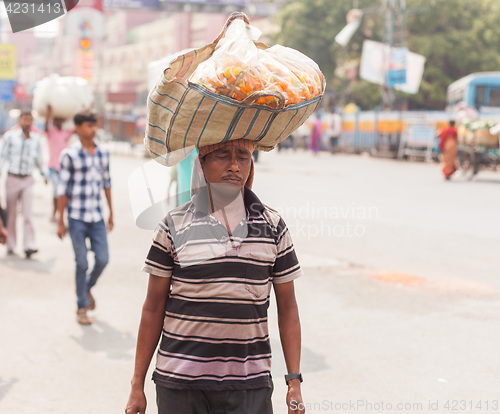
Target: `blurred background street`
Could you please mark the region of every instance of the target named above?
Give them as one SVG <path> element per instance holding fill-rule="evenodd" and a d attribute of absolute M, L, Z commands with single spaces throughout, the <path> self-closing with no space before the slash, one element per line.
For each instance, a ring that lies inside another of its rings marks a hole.
<path fill-rule="evenodd" d="M 303 330 L 303 392 L 307 413 L 385 412 L 404 413 L 500 413 L 500 329 L 500 143 L 500 2 L 496 0 L 94 0 L 63 0 L 58 14 L 35 11 L 23 21 L 8 0 L 0 4 L 0 149 L 5 141 L 4 134 L 16 127 L 21 110 L 30 110 L 47 156 L 48 134 L 43 132 L 50 103 L 52 116 L 66 119 L 64 127 L 73 130 L 71 119 L 78 108 L 91 106 L 98 116 L 98 140 L 110 149 L 115 229 L 109 234 L 110 263 L 93 292 L 97 302 L 93 326 L 78 325 L 75 316 L 74 254 L 69 237 L 61 241 L 56 236 L 56 225 L 50 221 L 53 192 L 36 171 L 33 210 L 39 252 L 27 261 L 18 246 L 17 255 L 7 257 L 5 245 L 0 247 L 0 413 L 106 414 L 124 411 L 133 369 L 137 330 L 148 279 L 140 270 L 151 243 L 152 231 L 139 228 L 135 223 L 139 194 L 147 194 L 140 169 L 150 160 L 166 179 L 155 184 L 165 194 L 172 173 L 144 156 L 143 140 L 148 128 L 148 95 L 174 57 L 213 42 L 232 11 L 246 12 L 252 26 L 262 32 L 259 41 L 294 48 L 314 60 L 327 80 L 319 108 L 270 153 L 259 152 L 253 189 L 264 203 L 280 212 L 290 229 L 305 276 L 295 282 Z M 275 391 L 273 398 L 276 414 L 285 414 L 285 367 L 280 348 L 274 299 L 270 311 Z M 6 208 L 6 166 L 0 168 L 0 204 Z M 148 414 L 156 413 L 154 384 L 147 380 Z M 456 120 L 456 131 L 450 134 L 453 149 L 445 150 L 442 132 Z M 296 74 L 276 83 L 284 94 Z M 451 179 L 438 162 L 447 153 Z M 164 133 L 169 125 L 155 126 Z"/>
<path fill-rule="evenodd" d="M 450 183 L 441 178 L 437 165 L 396 161 L 359 156 L 322 154 L 316 157 L 306 151 L 260 153 L 254 188 L 262 201 L 281 212 L 290 228 L 305 275 L 296 284 L 303 329 L 303 392 L 310 412 L 349 412 L 338 405 L 354 402 L 363 413 L 380 411 L 366 404 L 391 403 L 394 411 L 450 412 L 444 406 L 448 400 L 465 400 L 483 404 L 498 397 L 500 357 L 497 351 L 500 287 L 498 276 L 498 252 L 500 248 L 500 226 L 498 215 L 500 177 L 495 173 L 485 173 L 472 183 L 458 177 Z M 39 252 L 32 260 L 0 254 L 0 314 L 2 330 L 0 373 L 0 411 L 19 414 L 41 412 L 64 414 L 123 412 L 133 368 L 135 338 L 148 277 L 139 270 L 149 247 L 152 232 L 135 227 L 130 205 L 128 183 L 129 174 L 148 160 L 139 155 L 113 155 L 112 172 L 116 227 L 110 235 L 110 263 L 95 291 L 97 309 L 93 313 L 95 324 L 89 327 L 76 324 L 72 250 L 70 240 L 59 241 L 54 223 L 50 223 L 51 191 L 38 176 L 35 205 Z M 273 302 L 271 312 L 275 412 L 284 413 L 284 364 L 282 360 Z M 149 414 L 154 412 L 154 385 L 148 380 Z M 398 403 L 415 404 L 412 409 L 395 410 Z M 438 401 L 440 410 L 429 410 L 427 405 Z"/>

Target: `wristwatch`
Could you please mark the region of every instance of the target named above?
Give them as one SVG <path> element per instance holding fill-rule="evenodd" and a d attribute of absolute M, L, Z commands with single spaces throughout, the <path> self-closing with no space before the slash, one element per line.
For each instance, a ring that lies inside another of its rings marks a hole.
<path fill-rule="evenodd" d="M 303 378 L 301 373 L 291 373 L 293 374 L 289 374 L 285 375 L 285 381 L 288 386 L 289 381 L 293 380 L 294 379 L 299 379 L 301 383 L 303 382 Z"/>

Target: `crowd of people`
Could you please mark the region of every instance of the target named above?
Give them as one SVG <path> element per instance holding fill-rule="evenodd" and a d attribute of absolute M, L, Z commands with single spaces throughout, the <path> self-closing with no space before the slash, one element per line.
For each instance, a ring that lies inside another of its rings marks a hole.
<path fill-rule="evenodd" d="M 270 373 L 271 353 L 267 323 L 267 314 L 271 288 L 275 291 L 281 340 L 286 363 L 287 404 L 297 407 L 303 406 L 301 391 L 300 354 L 301 341 L 299 316 L 294 290 L 294 280 L 302 274 L 288 229 L 277 212 L 264 205 L 251 190 L 254 176 L 254 161 L 252 155 L 257 145 L 255 141 L 238 139 L 197 148 L 193 164 L 190 199 L 169 213 L 159 224 L 143 268 L 149 275 L 149 284 L 139 329 L 134 376 L 126 413 L 145 413 L 146 401 L 143 389 L 147 370 L 156 347 L 160 343 L 154 377 L 159 413 L 196 414 L 215 410 L 253 414 L 272 413 L 273 382 Z M 95 141 L 97 122 L 95 114 L 85 110 L 73 116 L 74 129 L 64 130 L 65 120 L 52 116 L 49 108 L 45 128 L 50 155 L 49 168 L 45 166 L 40 135 L 33 129 L 33 118 L 30 112 L 23 112 L 16 127 L 4 135 L 0 157 L 1 165 L 8 163 L 7 192 L 7 228 L 0 224 L 0 243 L 7 243 L 8 255 L 16 255 L 15 216 L 20 201 L 24 218 L 24 247 L 27 260 L 37 253 L 32 215 L 33 174 L 36 167 L 47 184 L 49 177 L 54 188 L 54 207 L 50 219 L 57 221 L 57 235 L 62 239 L 69 232 L 75 255 L 76 315 L 78 324 L 91 325 L 93 321 L 88 312 L 95 309 L 96 303 L 92 290 L 110 259 L 106 233 L 114 227 L 108 152 Z M 93 268 L 89 272 L 87 240 L 95 257 Z M 106 223 L 101 193 L 105 194 L 109 215 Z M 73 132 L 79 139 L 68 145 Z M 225 251 L 212 257 L 222 245 Z M 303 413 L 303 407 L 291 412 Z M 201 237 L 203 244 L 195 243 Z M 195 286 L 190 282 L 199 279 Z"/>
<path fill-rule="evenodd" d="M 234 118 L 227 110 L 227 119 L 210 120 L 214 109 L 232 105 L 228 97 L 212 103 L 208 94 L 193 105 L 181 105 L 188 100 L 191 82 L 180 82 L 199 56 L 209 55 L 203 48 L 203 54 L 191 51 L 172 63 L 148 98 L 148 126 L 155 131 L 145 137 L 154 143 L 147 148 L 150 155 L 166 166 L 175 136 L 182 137 L 182 149 L 197 147 L 172 170 L 171 180 L 178 184 L 177 207 L 168 212 L 157 225 L 141 270 L 147 274 L 147 289 L 138 330 L 134 368 L 129 396 L 125 409 L 125 414 L 145 414 L 147 403 L 144 388 L 149 367 L 156 352 L 156 362 L 152 378 L 156 387 L 158 414 L 207 414 L 211 413 L 272 414 L 273 379 L 271 375 L 271 346 L 268 323 L 268 311 L 273 290 L 276 302 L 278 327 L 286 368 L 283 373 L 289 414 L 305 414 L 301 388 L 301 327 L 294 283 L 302 274 L 290 232 L 280 214 L 262 202 L 252 189 L 259 146 L 266 149 L 298 146 L 297 137 L 305 139 L 304 147 L 317 156 L 321 151 L 338 152 L 342 135 L 342 116 L 336 111 L 318 107 L 327 83 L 320 71 L 313 76 L 303 71 L 305 98 L 290 120 L 278 125 L 268 137 L 268 146 L 263 141 L 279 111 L 286 109 L 281 98 L 272 107 L 255 109 L 260 100 L 278 99 L 268 92 L 249 105 L 251 116 L 243 114 L 248 109 L 238 102 Z M 58 225 L 55 234 L 62 240 L 68 234 L 73 247 L 75 264 L 76 320 L 81 325 L 92 325 L 96 301 L 93 290 L 109 262 L 108 232 L 114 228 L 109 152 L 96 141 L 97 117 L 91 110 L 81 110 L 73 116 L 71 129 L 65 127 L 68 120 L 58 114 L 48 104 L 44 130 L 49 149 L 49 161 L 44 160 L 41 134 L 34 129 L 32 111 L 21 111 L 18 125 L 4 134 L 0 155 L 0 171 L 7 164 L 5 224 L 0 219 L 0 243 L 6 244 L 8 256 L 17 256 L 17 211 L 20 203 L 23 220 L 22 250 L 28 260 L 38 253 L 33 215 L 34 174 L 37 169 L 47 185 L 50 181 L 53 189 L 50 220 Z M 453 121 L 439 133 L 443 175 L 449 180 L 456 170 L 457 132 Z M 238 80 L 242 70 L 239 66 L 237 75 L 227 67 L 220 77 L 226 86 Z M 172 113 L 177 120 L 189 120 L 189 127 L 180 126 L 177 136 L 171 132 L 182 122 L 164 125 Z M 246 17 L 237 12 L 229 19 L 217 42 L 235 19 Z M 253 76 L 246 85 L 252 93 L 260 82 Z M 189 133 L 196 135 L 196 145 L 187 145 Z M 94 255 L 93 266 L 89 266 L 89 250 Z M 167 82 L 166 73 L 177 74 Z M 296 127 L 296 135 L 284 138 Z M 150 115 L 157 111 L 158 124 Z M 315 94 L 311 95 L 305 85 L 310 85 Z M 226 121 L 230 125 L 225 131 L 221 125 Z M 175 112 L 167 105 L 178 105 Z M 180 91 L 182 100 L 173 96 Z M 208 135 L 210 142 L 200 143 Z M 268 117 L 258 115 L 271 112 Z"/>
<path fill-rule="evenodd" d="M 333 153 L 339 150 L 339 143 L 342 133 L 342 118 L 336 111 L 330 112 L 326 112 L 318 109 L 298 131 L 298 135 L 305 137 L 307 143 L 307 147 L 314 155 L 318 155 L 320 151 L 329 151 Z M 446 180 L 450 180 L 453 175 L 458 169 L 457 163 L 458 145 L 458 132 L 455 120 L 450 120 L 448 124 L 439 130 L 437 135 L 440 157 L 442 174 Z M 288 146 L 294 148 L 294 137 L 290 135 Z M 284 147 L 284 143 L 279 144 Z"/>
<path fill-rule="evenodd" d="M 107 232 L 113 228 L 113 214 L 111 198 L 109 167 L 109 153 L 95 142 L 97 127 L 97 116 L 88 110 L 77 113 L 73 118 L 74 128 L 64 128 L 66 119 L 52 115 L 52 109 L 49 104 L 47 111 L 45 131 L 49 149 L 49 162 L 46 168 L 41 142 L 42 137 L 33 126 L 33 116 L 31 111 L 22 111 L 17 125 L 4 134 L 0 155 L 0 172 L 4 164 L 8 164 L 6 184 L 6 225 L 0 219 L 0 243 L 7 245 L 7 256 L 16 256 L 17 240 L 17 211 L 20 203 L 23 220 L 23 249 L 26 259 L 30 259 L 34 254 L 38 253 L 33 215 L 33 188 L 35 181 L 34 172 L 37 168 L 47 185 L 49 178 L 53 187 L 53 205 L 51 221 L 58 222 L 57 235 L 62 239 L 68 231 L 72 242 L 76 263 L 75 280 L 77 296 L 77 322 L 87 325 L 92 323 L 86 311 L 95 309 L 95 300 L 91 291 L 108 262 Z M 94 268 L 88 273 L 87 250 L 87 240 L 90 240 L 90 248 L 95 255 Z M 101 200 L 101 193 L 103 189 L 107 200 L 109 215 L 107 227 L 104 223 L 104 212 Z M 79 138 L 72 144 L 68 145 L 73 134 Z M 68 222 L 67 227 L 65 220 L 66 214 Z"/>
<path fill-rule="evenodd" d="M 316 156 L 322 151 L 328 151 L 332 153 L 339 151 L 339 146 L 342 133 L 342 118 L 337 109 L 329 111 L 323 109 L 319 109 L 301 126 L 291 135 L 284 141 L 278 143 L 278 150 L 289 148 L 295 149 L 300 147 L 311 150 Z"/>

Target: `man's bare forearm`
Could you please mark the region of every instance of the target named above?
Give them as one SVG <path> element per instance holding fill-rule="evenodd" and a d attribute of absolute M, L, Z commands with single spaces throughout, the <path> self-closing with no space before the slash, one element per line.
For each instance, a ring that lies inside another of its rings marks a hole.
<path fill-rule="evenodd" d="M 59 223 L 64 223 L 64 213 L 66 209 L 68 200 L 68 197 L 65 195 L 61 195 L 63 196 L 59 196 L 57 203 L 57 209 L 59 216 Z"/>
<path fill-rule="evenodd" d="M 288 373 L 300 373 L 301 335 L 301 329 L 298 309 L 294 293 L 293 282 L 287 286 L 275 286 L 277 300 L 278 314 L 278 323 L 283 351 Z"/>
<path fill-rule="evenodd" d="M 108 205 L 110 215 L 112 216 L 113 214 L 112 200 L 111 193 L 111 188 L 105 188 L 104 190 Z"/>
<path fill-rule="evenodd" d="M 150 275 L 146 299 L 142 309 L 142 314 L 138 334 L 134 372 L 131 384 L 133 389 L 143 389 L 145 379 L 150 363 L 159 341 L 162 331 L 164 316 L 164 311 L 166 302 L 170 287 L 170 279 L 156 276 Z"/>
<path fill-rule="evenodd" d="M 164 312 L 152 311 L 143 307 L 140 325 L 139 328 L 134 371 L 133 377 L 131 383 L 133 388 L 138 388 L 143 389 L 146 375 L 159 340 L 162 331 Z"/>

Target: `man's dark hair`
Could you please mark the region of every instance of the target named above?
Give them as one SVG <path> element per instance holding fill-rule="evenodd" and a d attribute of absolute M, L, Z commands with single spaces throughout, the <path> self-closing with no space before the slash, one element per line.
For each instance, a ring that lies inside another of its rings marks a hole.
<path fill-rule="evenodd" d="M 32 110 L 25 109 L 23 110 L 22 110 L 19 116 L 20 119 L 22 117 L 28 115 L 32 117 L 33 117 L 33 115 L 31 111 Z"/>
<path fill-rule="evenodd" d="M 89 110 L 83 110 L 85 111 L 81 111 L 76 114 L 75 115 L 73 120 L 75 125 L 80 126 L 78 125 L 82 125 L 85 122 L 97 123 L 97 118 L 95 114 Z"/>
<path fill-rule="evenodd" d="M 449 123 L 450 126 L 454 126 L 455 125 L 455 121 L 454 120 L 450 120 Z"/>

